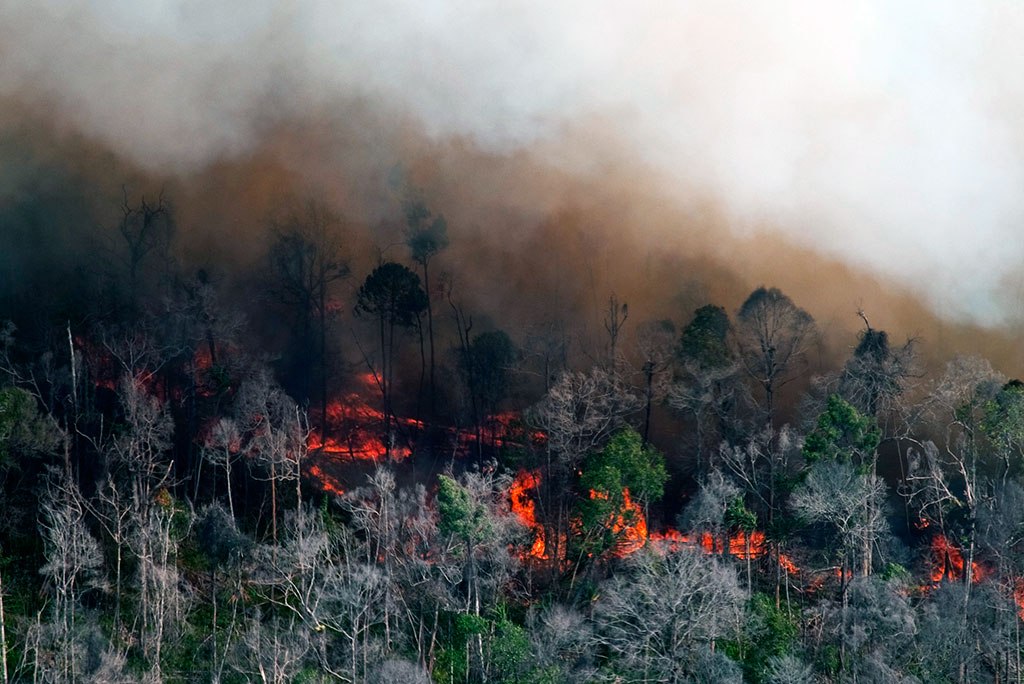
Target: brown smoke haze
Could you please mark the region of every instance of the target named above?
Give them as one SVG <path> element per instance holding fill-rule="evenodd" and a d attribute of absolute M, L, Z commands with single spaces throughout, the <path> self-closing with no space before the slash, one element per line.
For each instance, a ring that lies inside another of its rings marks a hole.
<path fill-rule="evenodd" d="M 379 257 L 407 261 L 394 176 L 400 172 L 448 222 L 452 245 L 437 260 L 465 307 L 517 335 L 546 321 L 568 321 L 597 335 L 610 292 L 631 305 L 630 322 L 662 317 L 684 324 L 695 307 L 711 301 L 733 311 L 758 284 L 777 286 L 814 315 L 825 332 L 822 364 L 844 356 L 854 343 L 858 308 L 897 338 L 917 334 L 933 362 L 960 351 L 984 354 L 1010 374 L 1020 374 L 1024 239 L 1024 143 L 1017 125 L 1024 110 L 1024 58 L 1016 48 L 1024 13 L 1016 4 L 859 3 L 713 3 L 665 3 L 528 5 L 382 2 L 342 8 L 331 2 L 68 2 L 15 0 L 0 7 L 0 209 L 5 290 L 21 290 L 85 261 L 115 223 L 123 186 L 136 197 L 164 192 L 175 206 L 181 262 L 235 277 L 263 267 L 268 216 L 290 198 L 315 198 L 335 208 L 348 222 L 355 288 Z"/>

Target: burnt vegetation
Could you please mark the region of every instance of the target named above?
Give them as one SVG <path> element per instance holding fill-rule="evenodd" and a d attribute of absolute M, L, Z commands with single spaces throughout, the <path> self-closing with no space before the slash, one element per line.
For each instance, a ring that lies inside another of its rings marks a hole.
<path fill-rule="evenodd" d="M 4 283 L 0 340 L 0 676 L 6 682 L 587 682 L 1020 682 L 1024 604 L 1024 383 L 1001 376 L 984 358 L 956 357 L 943 367 L 925 367 L 916 339 L 898 343 L 858 311 L 860 330 L 834 361 L 811 314 L 777 287 L 757 287 L 742 301 L 698 302 L 670 318 L 642 318 L 643 305 L 598 292 L 588 316 L 505 320 L 470 293 L 447 249 L 460 238 L 419 190 L 401 189 L 399 240 L 379 246 L 376 263 L 361 263 L 352 250 L 354 227 L 322 202 L 293 202 L 267 219 L 260 265 L 242 274 L 180 255 L 172 199 L 124 196 L 115 218 L 81 259 L 61 257 L 52 273 Z"/>

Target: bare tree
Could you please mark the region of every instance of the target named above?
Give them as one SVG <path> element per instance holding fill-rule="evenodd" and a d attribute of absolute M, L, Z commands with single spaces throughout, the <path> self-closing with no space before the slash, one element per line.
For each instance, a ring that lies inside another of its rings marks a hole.
<path fill-rule="evenodd" d="M 232 494 L 232 462 L 237 456 L 241 448 L 241 435 L 235 422 L 228 418 L 221 418 L 212 429 L 206 445 L 202 451 L 203 458 L 212 464 L 224 468 L 225 474 L 227 496 L 230 515 L 234 518 L 235 512 Z"/>
<path fill-rule="evenodd" d="M 265 620 L 257 613 L 249 620 L 237 653 L 230 663 L 231 667 L 251 681 L 258 681 L 264 684 L 286 684 L 295 681 L 310 648 L 309 635 L 305 630 L 296 628 L 294 615 L 288 619 L 274 618 Z"/>
<path fill-rule="evenodd" d="M 265 469 L 256 477 L 270 482 L 271 526 L 272 539 L 277 543 L 279 484 L 287 482 L 294 483 L 297 508 L 301 507 L 302 499 L 301 477 L 302 465 L 307 454 L 309 431 L 304 415 L 296 404 L 263 368 L 240 387 L 235 402 L 235 418 L 242 440 L 242 450 L 251 454 L 256 464 Z"/>
<path fill-rule="evenodd" d="M 570 468 L 575 468 L 586 453 L 599 447 L 618 428 L 625 424 L 626 418 L 641 405 L 638 398 L 615 380 L 613 375 L 597 367 L 587 373 L 568 371 L 562 374 L 543 399 L 530 412 L 529 421 L 546 434 L 549 452 Z"/>
<path fill-rule="evenodd" d="M 632 556 L 626 571 L 613 577 L 602 586 L 599 599 L 594 607 L 595 645 L 608 651 L 611 668 L 637 682 L 682 681 L 695 675 L 694 666 L 702 649 L 712 648 L 718 640 L 736 637 L 743 623 L 745 595 L 739 585 L 735 572 L 716 558 L 685 548 L 665 555 L 644 551 Z"/>
<path fill-rule="evenodd" d="M 41 505 L 39 525 L 44 545 L 45 562 L 39 572 L 46 578 L 51 600 L 50 637 L 48 641 L 52 651 L 48 660 L 50 669 L 44 675 L 44 680 L 56 682 L 76 682 L 85 675 L 83 644 L 79 637 L 83 612 L 81 600 L 87 590 L 102 587 L 102 553 L 98 543 L 89 532 L 85 524 L 85 513 L 78 490 L 72 482 L 51 480 Z"/>
<path fill-rule="evenodd" d="M 671 370 L 673 357 L 672 348 L 675 336 L 675 326 L 668 320 L 644 322 L 637 327 L 636 336 L 636 346 L 642 360 L 641 370 L 644 382 L 644 425 L 642 433 L 644 443 L 649 442 L 652 409 L 654 402 L 663 400 L 669 391 Z"/>
<path fill-rule="evenodd" d="M 765 399 L 764 409 L 766 426 L 773 429 L 775 420 L 775 394 L 778 388 L 793 380 L 802 372 L 808 349 L 815 340 L 816 332 L 814 321 L 808 313 L 794 304 L 790 298 L 777 289 L 760 287 L 750 294 L 738 311 L 735 340 L 742 366 L 750 377 L 763 391 Z"/>

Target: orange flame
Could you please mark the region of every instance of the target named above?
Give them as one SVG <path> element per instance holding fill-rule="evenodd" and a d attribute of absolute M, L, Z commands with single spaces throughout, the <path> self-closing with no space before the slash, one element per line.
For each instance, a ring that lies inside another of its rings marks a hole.
<path fill-rule="evenodd" d="M 729 555 L 741 560 L 762 558 L 768 554 L 765 533 L 756 530 L 749 532 L 749 547 L 747 541 L 747 534 L 741 531 L 730 536 L 724 540 L 706 532 L 696 536 L 684 534 L 677 530 L 669 528 L 663 532 L 650 533 L 649 542 L 671 550 L 676 550 L 684 546 L 696 546 L 708 554 Z M 801 570 L 790 557 L 780 552 L 778 558 L 779 565 L 789 574 L 796 574 Z"/>
<path fill-rule="evenodd" d="M 338 480 L 332 476 L 324 472 L 320 466 L 316 464 L 311 464 L 308 469 L 308 474 L 317 480 L 324 491 L 330 493 L 340 496 L 345 493 Z"/>
<path fill-rule="evenodd" d="M 932 584 L 938 584 L 945 579 L 956 580 L 964 578 L 966 562 L 960 548 L 953 544 L 942 534 L 938 533 L 931 540 L 931 562 L 932 568 L 930 576 Z M 971 562 L 972 582 L 979 582 L 988 575 L 987 568 L 976 562 Z"/>
<path fill-rule="evenodd" d="M 512 483 L 510 495 L 512 510 L 524 525 L 533 532 L 533 542 L 526 556 L 538 559 L 547 559 L 544 526 L 537 521 L 535 503 L 528 492 L 538 489 L 540 482 L 539 471 L 532 471 L 520 470 Z"/>

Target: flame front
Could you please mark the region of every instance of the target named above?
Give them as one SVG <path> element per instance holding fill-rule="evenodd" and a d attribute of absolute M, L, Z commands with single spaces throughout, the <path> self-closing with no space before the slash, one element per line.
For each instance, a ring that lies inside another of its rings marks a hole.
<path fill-rule="evenodd" d="M 952 543 L 942 533 L 937 533 L 931 540 L 931 582 L 936 585 L 945 579 L 954 580 L 964 579 L 966 563 L 961 549 Z M 987 568 L 976 562 L 971 562 L 971 572 L 972 582 L 979 582 L 988 575 Z"/>
<path fill-rule="evenodd" d="M 520 470 L 512 483 L 510 495 L 512 511 L 533 534 L 533 542 L 526 556 L 541 560 L 547 558 L 544 526 L 537 521 L 535 503 L 529 492 L 536 490 L 540 483 L 539 471 L 532 471 Z"/>

